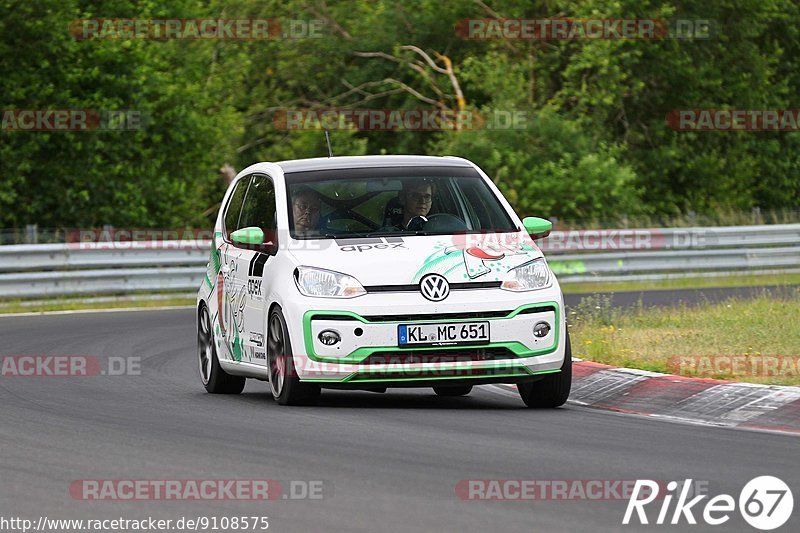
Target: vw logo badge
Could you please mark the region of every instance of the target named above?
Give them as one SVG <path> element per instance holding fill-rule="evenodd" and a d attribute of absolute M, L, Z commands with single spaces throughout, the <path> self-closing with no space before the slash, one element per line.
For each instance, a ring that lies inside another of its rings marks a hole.
<path fill-rule="evenodd" d="M 422 278 L 420 282 L 420 292 L 425 298 L 431 301 L 440 301 L 444 299 L 449 295 L 450 289 L 448 281 L 442 276 L 438 274 L 429 274 Z"/>

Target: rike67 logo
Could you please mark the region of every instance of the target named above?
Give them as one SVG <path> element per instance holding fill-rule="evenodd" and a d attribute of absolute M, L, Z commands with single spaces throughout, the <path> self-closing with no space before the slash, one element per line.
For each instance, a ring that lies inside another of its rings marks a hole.
<path fill-rule="evenodd" d="M 658 482 L 651 480 L 637 480 L 630 498 L 622 521 L 623 525 L 636 524 L 682 524 L 696 525 L 700 517 L 707 525 L 722 525 L 729 521 L 737 506 L 737 502 L 732 495 L 720 494 L 703 502 L 709 495 L 690 495 L 692 480 L 687 478 L 682 485 L 675 481 L 669 482 L 666 487 L 666 494 L 660 494 Z M 785 524 L 790 518 L 793 508 L 793 495 L 787 484 L 777 477 L 769 476 L 759 476 L 748 482 L 741 491 L 738 498 L 738 511 L 749 525 L 760 530 L 773 530 Z M 653 513 L 648 514 L 645 507 L 657 500 L 661 503 L 653 506 L 652 511 L 658 508 L 657 517 L 653 518 Z"/>

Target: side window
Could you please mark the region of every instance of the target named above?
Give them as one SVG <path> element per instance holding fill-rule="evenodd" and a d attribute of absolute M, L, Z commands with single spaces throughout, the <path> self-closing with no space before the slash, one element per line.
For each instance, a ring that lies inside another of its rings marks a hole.
<path fill-rule="evenodd" d="M 238 224 L 239 228 L 252 227 L 257 227 L 263 230 L 266 235 L 274 234 L 276 227 L 276 208 L 275 191 L 273 183 L 267 176 L 261 175 L 255 175 L 252 180 L 249 190 L 242 209 L 241 217 Z M 265 237 L 268 241 L 270 237 Z"/>
<path fill-rule="evenodd" d="M 230 240 L 230 234 L 234 231 L 239 228 L 238 224 L 243 202 L 250 181 L 249 177 L 239 180 L 234 191 L 230 197 L 224 219 L 226 239 Z"/>

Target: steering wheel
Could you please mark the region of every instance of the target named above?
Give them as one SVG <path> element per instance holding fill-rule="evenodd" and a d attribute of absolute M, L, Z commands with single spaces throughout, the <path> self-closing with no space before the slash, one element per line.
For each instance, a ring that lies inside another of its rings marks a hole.
<path fill-rule="evenodd" d="M 424 231 L 434 231 L 439 232 L 454 231 L 452 232 L 467 230 L 468 228 L 465 222 L 460 218 L 451 214 L 445 213 L 440 213 L 436 214 L 430 215 L 427 218 L 428 220 L 424 227 Z"/>
<path fill-rule="evenodd" d="M 336 209 L 324 217 L 328 223 L 340 220 L 349 220 L 357 222 L 364 225 L 371 231 L 375 231 L 379 229 L 380 225 L 346 207 Z"/>

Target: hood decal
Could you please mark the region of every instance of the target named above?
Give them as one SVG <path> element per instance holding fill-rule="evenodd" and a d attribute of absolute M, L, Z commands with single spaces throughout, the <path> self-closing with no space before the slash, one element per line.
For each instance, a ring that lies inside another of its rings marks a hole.
<path fill-rule="evenodd" d="M 476 245 L 467 243 L 454 245 L 440 241 L 435 244 L 436 251 L 426 258 L 423 264 L 414 276 L 412 282 L 417 283 L 425 275 L 433 272 L 445 275 L 453 273 L 463 268 L 462 278 L 473 280 L 494 273 L 482 281 L 501 281 L 503 276 L 507 271 L 528 261 L 530 255 L 537 255 L 534 247 L 527 244 L 490 242 L 482 242 Z"/>
<path fill-rule="evenodd" d="M 353 276 L 365 286 L 394 286 L 418 284 L 423 276 L 433 273 L 441 274 L 451 283 L 493 282 L 502 281 L 510 269 L 542 256 L 537 246 L 527 235 L 521 234 L 484 234 L 409 236 L 387 236 L 344 239 L 328 239 L 315 242 L 326 246 L 307 246 L 290 250 L 295 264 L 334 270 Z"/>

